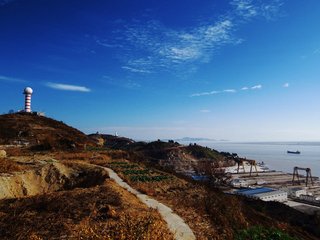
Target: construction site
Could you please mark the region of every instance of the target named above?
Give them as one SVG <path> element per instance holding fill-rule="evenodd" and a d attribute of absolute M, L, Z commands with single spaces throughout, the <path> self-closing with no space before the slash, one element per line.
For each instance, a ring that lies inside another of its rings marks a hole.
<path fill-rule="evenodd" d="M 236 166 L 227 169 L 225 170 L 231 174 L 230 186 L 232 187 L 231 193 L 244 196 L 263 200 L 264 201 L 275 201 L 282 202 L 289 206 L 304 212 L 309 213 L 320 212 L 320 184 L 319 177 L 312 176 L 312 169 L 298 166 L 293 167 L 292 173 L 286 173 L 281 171 L 271 170 L 262 163 L 258 163 L 254 160 L 240 159 L 239 157 L 236 161 Z"/>

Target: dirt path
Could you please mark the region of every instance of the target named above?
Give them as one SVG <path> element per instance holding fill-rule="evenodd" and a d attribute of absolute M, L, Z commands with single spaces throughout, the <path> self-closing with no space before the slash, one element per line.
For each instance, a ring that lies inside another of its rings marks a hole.
<path fill-rule="evenodd" d="M 112 179 L 122 187 L 138 197 L 141 201 L 149 207 L 158 210 L 164 220 L 167 222 L 169 230 L 174 234 L 176 240 L 192 240 L 196 239 L 192 231 L 186 223 L 179 216 L 172 212 L 172 209 L 161 203 L 138 191 L 134 189 L 122 180 L 113 170 L 108 168 L 103 168 L 108 171 L 110 178 Z"/>

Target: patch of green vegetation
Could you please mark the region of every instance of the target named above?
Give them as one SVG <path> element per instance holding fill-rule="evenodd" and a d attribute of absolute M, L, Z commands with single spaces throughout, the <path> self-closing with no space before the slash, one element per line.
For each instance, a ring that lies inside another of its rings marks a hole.
<path fill-rule="evenodd" d="M 128 169 L 132 169 L 140 167 L 136 164 L 132 164 L 127 162 L 111 162 L 110 164 L 112 168 Z"/>
<path fill-rule="evenodd" d="M 195 144 L 194 145 L 190 144 L 190 145 L 186 147 L 187 151 L 188 151 L 195 157 L 200 159 L 204 158 L 219 159 L 221 156 L 218 152 L 212 149 L 205 147 L 200 146 Z"/>
<path fill-rule="evenodd" d="M 170 176 L 162 175 L 155 176 L 141 175 L 137 175 L 133 176 L 130 176 L 130 180 L 134 182 L 159 182 L 164 180 L 171 179 L 171 177 Z"/>
<path fill-rule="evenodd" d="M 97 146 L 93 146 L 89 145 L 90 146 L 85 146 L 85 150 L 88 151 L 99 151 L 104 150 L 104 147 Z"/>
<path fill-rule="evenodd" d="M 170 140 L 167 142 L 162 141 L 158 140 L 159 141 L 148 142 L 150 143 L 142 142 L 136 142 L 128 145 L 123 148 L 123 149 L 135 152 L 156 153 L 159 154 L 159 152 L 165 152 L 166 150 L 166 149 L 180 146 L 180 144 Z"/>
<path fill-rule="evenodd" d="M 260 226 L 255 226 L 248 229 L 245 229 L 238 232 L 235 237 L 235 240 L 297 240 L 299 239 L 290 236 L 286 233 L 278 229 L 272 228 L 267 228 Z"/>
<path fill-rule="evenodd" d="M 149 169 L 141 170 L 136 170 L 130 169 L 132 170 L 126 170 L 122 172 L 126 175 L 138 175 L 147 174 L 151 171 Z"/>
<path fill-rule="evenodd" d="M 145 169 L 144 167 L 140 166 L 137 164 L 132 164 L 128 162 L 118 161 L 120 162 L 111 162 L 110 164 L 111 168 L 121 172 L 125 175 L 133 182 L 159 182 L 165 180 L 170 179 L 173 177 L 166 175 L 154 175 L 157 174 L 161 174 L 149 169 Z"/>

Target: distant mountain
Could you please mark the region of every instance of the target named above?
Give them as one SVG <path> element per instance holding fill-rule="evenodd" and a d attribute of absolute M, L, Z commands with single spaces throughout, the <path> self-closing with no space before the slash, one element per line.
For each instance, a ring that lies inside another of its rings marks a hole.
<path fill-rule="evenodd" d="M 184 137 L 180 139 L 176 139 L 174 140 L 179 142 L 180 141 L 217 141 L 216 139 L 204 138 L 196 138 L 188 137 Z"/>

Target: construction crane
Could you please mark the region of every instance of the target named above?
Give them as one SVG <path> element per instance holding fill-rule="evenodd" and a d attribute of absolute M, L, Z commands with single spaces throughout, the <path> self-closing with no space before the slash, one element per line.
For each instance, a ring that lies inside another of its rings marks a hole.
<path fill-rule="evenodd" d="M 303 168 L 295 166 L 293 172 L 293 177 L 292 182 L 294 186 L 295 182 L 295 176 L 297 179 L 297 184 L 300 184 L 300 180 L 298 170 L 306 171 L 306 186 L 308 186 L 309 178 L 310 180 L 312 185 L 313 185 L 313 181 L 311 173 L 311 169 L 309 168 Z"/>
<path fill-rule="evenodd" d="M 234 159 L 238 165 L 237 172 L 238 173 L 239 173 L 240 165 L 243 167 L 244 174 L 245 172 L 244 162 L 248 162 L 250 165 L 250 177 L 252 174 L 253 165 L 255 167 L 255 171 L 258 176 L 258 169 L 257 171 L 256 161 L 254 160 L 249 160 L 240 158 L 236 158 Z"/>

